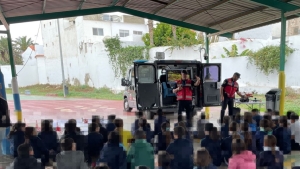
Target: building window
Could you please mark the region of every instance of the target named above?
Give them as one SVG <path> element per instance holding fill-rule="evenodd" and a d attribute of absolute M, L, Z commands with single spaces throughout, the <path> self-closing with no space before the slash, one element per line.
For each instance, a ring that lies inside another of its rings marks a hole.
<path fill-rule="evenodd" d="M 129 30 L 119 30 L 120 37 L 125 37 L 129 36 Z"/>
<path fill-rule="evenodd" d="M 136 35 L 143 35 L 142 31 L 133 31 L 133 34 Z"/>
<path fill-rule="evenodd" d="M 93 35 L 99 36 L 103 36 L 104 34 L 103 28 L 93 28 Z"/>

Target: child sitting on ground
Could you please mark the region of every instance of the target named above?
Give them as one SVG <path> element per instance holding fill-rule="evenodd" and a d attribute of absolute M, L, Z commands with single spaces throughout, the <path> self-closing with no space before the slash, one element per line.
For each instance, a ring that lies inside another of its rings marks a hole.
<path fill-rule="evenodd" d="M 223 121 L 223 123 L 221 129 L 221 133 L 222 139 L 223 139 L 229 136 L 229 128 L 230 120 L 230 116 L 224 116 Z"/>
<path fill-rule="evenodd" d="M 158 167 L 155 168 L 157 169 L 170 169 L 170 157 L 166 151 L 159 151 L 158 154 Z"/>
<path fill-rule="evenodd" d="M 260 167 L 265 167 L 268 169 L 283 169 L 283 165 L 284 159 L 282 152 L 280 151 L 278 147 L 276 147 L 277 141 L 275 136 L 273 135 L 267 135 L 265 136 L 264 137 L 264 145 L 263 152 L 260 153 L 257 162 L 258 163 L 257 166 Z"/>
<path fill-rule="evenodd" d="M 197 122 L 197 139 L 201 139 L 205 138 L 205 124 L 209 122 L 206 120 L 206 118 L 205 113 L 201 113 L 200 118 Z"/>
<path fill-rule="evenodd" d="M 257 127 L 258 126 L 261 119 L 261 117 L 259 113 L 259 110 L 257 109 L 252 109 L 252 113 L 253 119 L 256 123 Z"/>
<path fill-rule="evenodd" d="M 210 169 L 217 169 L 217 167 L 212 164 L 212 160 L 208 151 L 204 148 L 200 148 L 195 154 L 195 161 L 196 167 L 195 165 L 194 169 L 203 169 L 201 168 Z"/>
<path fill-rule="evenodd" d="M 260 130 L 256 132 L 256 144 L 257 150 L 258 152 L 263 151 L 264 136 L 268 135 L 272 135 L 272 130 L 270 126 L 271 125 L 269 120 L 264 119 L 260 121 Z"/>
<path fill-rule="evenodd" d="M 288 126 L 287 117 L 285 116 L 281 116 L 279 122 L 279 126 L 275 131 L 274 129 L 273 133 L 277 140 L 277 145 L 279 148 L 283 153 L 284 154 L 290 154 L 291 150 L 291 131 L 289 127 Z"/>
<path fill-rule="evenodd" d="M 256 164 L 255 163 L 256 157 L 252 152 L 247 150 L 245 143 L 240 139 L 234 139 L 232 142 L 232 156 L 229 160 L 228 169 L 241 169 L 239 168 L 248 169 L 254 169 L 256 168 Z"/>

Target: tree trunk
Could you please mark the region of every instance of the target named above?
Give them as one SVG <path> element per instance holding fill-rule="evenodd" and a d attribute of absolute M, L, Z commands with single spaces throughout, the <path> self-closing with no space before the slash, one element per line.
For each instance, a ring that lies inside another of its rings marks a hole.
<path fill-rule="evenodd" d="M 176 30 L 177 27 L 174 25 L 172 25 L 172 29 L 173 37 L 175 40 L 177 39 Z"/>
<path fill-rule="evenodd" d="M 150 46 L 154 46 L 153 31 L 153 20 L 148 19 L 148 23 L 149 33 L 150 42 Z"/>

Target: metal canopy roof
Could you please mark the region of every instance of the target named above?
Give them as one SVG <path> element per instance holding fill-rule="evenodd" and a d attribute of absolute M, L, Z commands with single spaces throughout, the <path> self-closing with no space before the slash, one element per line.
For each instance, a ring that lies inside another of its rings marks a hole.
<path fill-rule="evenodd" d="M 88 15 L 112 12 L 120 12 L 171 24 L 205 32 L 212 35 L 219 35 L 227 37 L 232 37 L 233 33 L 242 31 L 274 23 L 279 22 L 281 18 L 281 11 L 285 11 L 285 16 L 289 19 L 299 17 L 300 9 L 300 0 L 25 0 L 0 0 L 0 19 L 5 26 L 5 20 L 9 24 L 33 21 Z"/>

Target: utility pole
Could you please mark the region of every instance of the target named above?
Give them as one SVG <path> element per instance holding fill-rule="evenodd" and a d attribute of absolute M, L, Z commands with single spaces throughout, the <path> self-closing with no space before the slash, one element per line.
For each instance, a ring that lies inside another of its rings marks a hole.
<path fill-rule="evenodd" d="M 60 30 L 59 19 L 57 19 L 58 30 L 59 44 L 60 54 L 61 62 L 62 76 L 63 82 L 62 80 L 63 84 L 63 92 L 65 98 L 66 96 L 66 86 L 65 81 L 64 68 L 63 59 L 62 52 L 61 39 Z"/>

